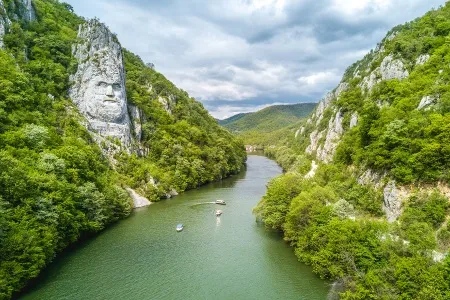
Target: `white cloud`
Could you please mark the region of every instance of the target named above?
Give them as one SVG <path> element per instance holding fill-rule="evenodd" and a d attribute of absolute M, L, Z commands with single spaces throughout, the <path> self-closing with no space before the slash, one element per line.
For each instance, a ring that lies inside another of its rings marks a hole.
<path fill-rule="evenodd" d="M 332 6 L 331 4 L 332 9 L 347 16 L 354 16 L 364 12 L 368 9 L 374 12 L 387 11 L 391 6 L 391 0 L 332 0 Z"/>
<path fill-rule="evenodd" d="M 380 41 L 390 28 L 400 23 L 414 19 L 433 7 L 444 4 L 444 0 L 267 0 L 163 1 L 117 0 L 64 0 L 71 3 L 78 13 L 86 17 L 98 16 L 117 34 L 123 46 L 141 56 L 145 62 L 153 62 L 158 70 L 178 86 L 206 104 L 210 111 L 218 115 L 226 115 L 232 112 L 246 111 L 278 102 L 298 102 L 316 100 L 338 84 L 345 68 L 360 58 Z"/>
<path fill-rule="evenodd" d="M 336 71 L 326 71 L 322 72 L 318 72 L 307 76 L 302 76 L 298 78 L 298 81 L 303 85 L 305 85 L 314 86 L 314 85 L 326 83 L 331 81 L 335 81 L 337 76 L 335 72 Z"/>

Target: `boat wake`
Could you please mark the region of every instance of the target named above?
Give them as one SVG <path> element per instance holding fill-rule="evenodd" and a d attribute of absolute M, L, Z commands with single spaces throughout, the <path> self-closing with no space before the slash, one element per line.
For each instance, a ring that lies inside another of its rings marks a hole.
<path fill-rule="evenodd" d="M 215 202 L 200 202 L 202 203 L 197 203 L 190 205 L 192 207 L 200 205 L 209 204 L 215 204 Z"/>

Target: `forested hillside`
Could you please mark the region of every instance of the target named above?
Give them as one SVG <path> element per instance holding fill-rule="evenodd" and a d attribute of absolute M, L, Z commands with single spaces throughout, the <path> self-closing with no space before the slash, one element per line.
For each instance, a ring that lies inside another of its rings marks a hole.
<path fill-rule="evenodd" d="M 314 271 L 322 277 L 335 281 L 333 292 L 338 293 L 342 299 L 450 299 L 450 224 L 450 176 L 450 67 L 450 3 L 430 12 L 423 17 L 393 29 L 377 48 L 347 70 L 339 86 L 322 100 L 314 112 L 289 141 L 269 150 L 288 172 L 270 183 L 267 193 L 254 212 L 268 227 L 283 231 L 285 239 L 295 248 L 295 253 L 300 260 L 312 266 Z"/>
<path fill-rule="evenodd" d="M 287 133 L 293 131 L 295 132 L 303 121 L 314 109 L 316 105 L 315 103 L 301 103 L 290 105 L 274 105 L 253 113 L 239 114 L 223 120 L 219 120 L 219 124 L 226 128 L 242 139 L 245 144 L 255 146 L 256 148 L 263 149 L 273 145 L 286 143 L 290 140 L 292 135 Z"/>
<path fill-rule="evenodd" d="M 219 124 L 225 127 L 227 125 L 231 123 L 233 123 L 239 120 L 249 114 L 252 114 L 250 113 L 240 113 L 233 116 L 222 120 L 218 120 Z"/>
<path fill-rule="evenodd" d="M 265 108 L 257 112 L 237 115 L 224 120 L 220 120 L 219 124 L 230 130 L 232 132 L 237 133 L 241 133 L 249 131 L 268 132 L 274 131 L 293 124 L 301 119 L 307 117 L 312 112 L 316 105 L 315 103 L 298 103 L 300 104 L 284 105 L 276 105 Z"/>
<path fill-rule="evenodd" d="M 77 71 L 77 60 L 73 57 L 72 46 L 78 42 L 77 33 L 84 19 L 75 15 L 71 6 L 56 0 L 0 0 L 0 299 L 7 299 L 24 287 L 29 280 L 36 277 L 57 253 L 84 236 L 100 231 L 109 224 L 130 215 L 133 203 L 125 188 L 133 188 L 148 199 L 155 201 L 214 180 L 239 172 L 246 158 L 243 145 L 218 125 L 202 106 L 183 91 L 178 89 L 162 75 L 144 64 L 140 58 L 125 50 L 126 91 L 129 103 L 139 107 L 140 113 L 141 136 L 130 151 L 104 152 L 108 144 L 121 143 L 112 139 L 99 143 L 90 126 L 69 97 L 68 93 L 73 83 L 70 78 Z"/>

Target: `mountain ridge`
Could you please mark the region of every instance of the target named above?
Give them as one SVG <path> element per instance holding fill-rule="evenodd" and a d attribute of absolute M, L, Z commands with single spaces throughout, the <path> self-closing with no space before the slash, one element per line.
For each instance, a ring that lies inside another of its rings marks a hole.
<path fill-rule="evenodd" d="M 296 103 L 298 104 L 277 105 L 273 105 L 252 113 L 238 114 L 223 120 L 219 120 L 219 124 L 230 130 L 230 131 L 235 133 L 249 131 L 255 131 L 268 132 L 276 130 L 289 125 L 307 116 L 313 110 L 317 103 Z"/>

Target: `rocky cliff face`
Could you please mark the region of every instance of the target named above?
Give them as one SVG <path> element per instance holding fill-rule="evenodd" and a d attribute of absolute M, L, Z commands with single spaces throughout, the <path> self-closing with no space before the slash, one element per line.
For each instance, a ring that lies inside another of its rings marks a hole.
<path fill-rule="evenodd" d="M 295 132 L 295 138 L 304 144 L 306 140 L 305 152 L 315 160 L 322 163 L 328 163 L 332 162 L 341 139 L 348 131 L 358 126 L 360 117 L 357 109 L 351 110 L 337 103 L 340 98 L 354 83 L 353 90 L 360 89 L 362 99 L 369 99 L 375 90 L 381 83 L 393 80 L 401 81 L 407 79 L 412 71 L 426 64 L 431 58 L 430 54 L 421 54 L 412 60 L 404 59 L 400 53 L 394 54 L 386 50 L 385 45 L 396 38 L 397 33 L 393 32 L 385 38 L 381 44 L 363 59 L 349 68 L 338 86 L 333 91 L 328 93 L 319 103 L 315 111 L 307 121 L 305 125 Z M 378 174 L 367 168 L 356 178 L 361 185 L 371 185 L 380 191 L 384 197 L 383 209 L 389 222 L 394 222 L 402 214 L 402 204 L 410 195 L 406 190 L 389 178 L 389 174 Z M 425 111 L 433 109 L 439 101 L 440 94 L 426 94 L 421 97 L 416 109 Z M 389 99 L 373 99 L 379 109 L 389 106 Z M 314 173 L 312 169 L 308 176 Z M 440 69 L 439 74 L 444 73 Z"/>
<path fill-rule="evenodd" d="M 7 29 L 11 22 L 8 17 L 4 4 L 2 0 L 0 0 L 0 48 L 2 48 L 4 47 L 3 38 L 7 30 Z"/>
<path fill-rule="evenodd" d="M 140 145 L 142 134 L 142 126 L 141 122 L 143 115 L 139 108 L 128 103 L 126 96 L 124 63 L 122 49 L 117 39 L 104 24 L 94 19 L 80 26 L 78 34 L 78 42 L 73 47 L 73 54 L 78 63 L 77 71 L 71 78 L 73 84 L 69 92 L 71 98 L 87 121 L 85 125 L 100 145 L 106 156 L 110 157 L 118 151 L 124 150 L 130 153 L 135 152 L 141 156 L 146 153 Z M 134 208 L 146 206 L 151 204 L 149 200 L 139 195 L 133 189 L 127 189 L 134 202 Z"/>
<path fill-rule="evenodd" d="M 8 29 L 11 24 L 11 20 L 15 20 L 22 19 L 29 22 L 36 20 L 36 14 L 31 0 L 22 0 L 18 3 L 19 7 L 17 7 L 14 1 L 9 9 L 13 10 L 8 12 L 3 1 L 4 0 L 0 0 L 0 48 L 4 48 L 3 37 L 7 32 Z M 20 14 L 17 13 L 20 12 Z"/>
<path fill-rule="evenodd" d="M 142 115 L 137 108 L 129 105 L 126 98 L 124 65 L 121 45 L 116 38 L 105 25 L 96 20 L 91 20 L 80 26 L 78 34 L 78 43 L 73 46 L 73 54 L 78 62 L 78 69 L 72 77 L 73 85 L 69 93 L 71 98 L 88 121 L 88 129 L 108 141 L 115 140 L 120 142 L 120 146 L 130 151 L 133 142 L 140 140 L 141 132 L 140 120 Z M 131 135 L 134 128 L 135 136 Z"/>

